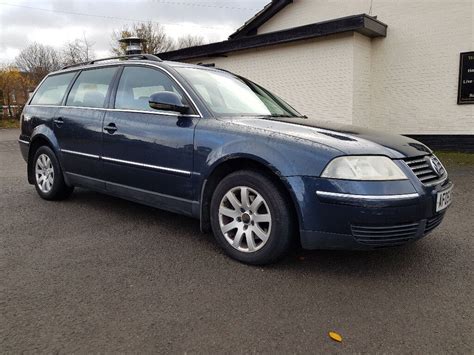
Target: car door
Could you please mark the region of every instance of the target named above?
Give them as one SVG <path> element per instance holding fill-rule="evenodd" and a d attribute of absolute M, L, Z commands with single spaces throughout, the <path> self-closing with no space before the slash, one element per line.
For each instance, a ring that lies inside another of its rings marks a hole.
<path fill-rule="evenodd" d="M 161 111 L 150 108 L 148 101 L 151 95 L 163 91 L 169 91 L 178 94 L 184 103 L 188 103 L 186 96 L 178 82 L 167 73 L 158 68 L 140 65 L 128 65 L 123 68 L 112 104 L 112 108 L 107 111 L 104 121 L 102 160 L 103 159 L 104 172 L 108 190 L 144 202 L 184 213 L 188 212 L 192 196 L 193 144 L 194 129 L 199 117 L 192 109 L 189 114 L 185 115 L 170 111 Z"/>
<path fill-rule="evenodd" d="M 55 119 L 57 111 L 64 99 L 67 93 L 67 90 L 75 76 L 77 72 L 68 72 L 66 73 L 50 75 L 44 79 L 35 92 L 29 104 L 25 108 L 23 115 L 25 122 L 30 121 L 35 124 L 30 125 L 31 128 L 44 124 L 54 130 L 53 120 Z"/>
<path fill-rule="evenodd" d="M 79 184 L 105 188 L 105 184 L 97 180 L 103 178 L 101 167 L 100 156 L 102 145 L 102 126 L 105 113 L 105 105 L 117 67 L 106 67 L 82 70 L 76 79 L 68 95 L 64 106 L 59 108 L 54 119 L 54 129 L 62 154 L 63 169 L 71 180 L 76 183 L 80 180 Z"/>

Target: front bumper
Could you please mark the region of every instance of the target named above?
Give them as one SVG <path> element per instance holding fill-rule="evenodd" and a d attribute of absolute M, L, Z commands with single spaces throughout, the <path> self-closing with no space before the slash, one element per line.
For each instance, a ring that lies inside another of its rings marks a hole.
<path fill-rule="evenodd" d="M 442 222 L 447 209 L 436 213 L 436 196 L 438 192 L 448 189 L 453 185 L 448 179 L 436 186 L 427 187 L 416 181 L 409 180 L 385 182 L 366 182 L 328 179 L 309 177 L 290 177 L 290 181 L 298 203 L 300 224 L 300 237 L 303 248 L 308 249 L 339 249 L 364 250 L 403 245 L 417 240 L 428 234 Z"/>

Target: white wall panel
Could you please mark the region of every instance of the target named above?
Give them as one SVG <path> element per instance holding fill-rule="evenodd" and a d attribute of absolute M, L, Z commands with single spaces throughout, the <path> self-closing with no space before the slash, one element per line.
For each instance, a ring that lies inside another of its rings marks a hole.
<path fill-rule="evenodd" d="M 313 40 L 246 51 L 232 53 L 226 58 L 213 58 L 206 60 L 201 59 L 192 61 L 194 63 L 215 63 L 217 67 L 224 68 L 248 78 L 262 85 L 283 98 L 302 113 L 315 116 L 320 119 L 344 123 L 352 123 L 353 65 L 353 35 L 340 35 L 329 38 Z"/>

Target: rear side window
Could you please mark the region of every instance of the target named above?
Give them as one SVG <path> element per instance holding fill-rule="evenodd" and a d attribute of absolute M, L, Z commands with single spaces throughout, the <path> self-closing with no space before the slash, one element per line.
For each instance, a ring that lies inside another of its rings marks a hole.
<path fill-rule="evenodd" d="M 149 111 L 155 111 L 149 105 L 149 97 L 153 94 L 165 91 L 174 92 L 183 100 L 183 96 L 178 88 L 176 83 L 164 73 L 156 69 L 139 67 L 125 67 L 121 76 L 116 95 L 115 108 L 120 109 L 125 109 Z"/>
<path fill-rule="evenodd" d="M 32 105 L 60 105 L 63 99 L 69 84 L 73 78 L 76 73 L 74 72 L 67 72 L 69 73 L 54 75 L 49 77 L 45 79 L 35 94 L 31 102 Z"/>
<path fill-rule="evenodd" d="M 68 106 L 89 107 L 100 108 L 104 107 L 105 99 L 111 82 L 116 71 L 116 67 L 110 67 L 108 68 L 102 68 L 82 71 L 81 73 L 75 82 L 68 96 L 66 104 Z"/>

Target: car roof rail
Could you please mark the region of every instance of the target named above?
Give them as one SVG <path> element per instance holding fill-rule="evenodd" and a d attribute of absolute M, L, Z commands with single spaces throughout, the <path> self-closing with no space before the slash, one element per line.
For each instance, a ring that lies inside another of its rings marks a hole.
<path fill-rule="evenodd" d="M 125 60 L 135 59 L 142 60 L 148 60 L 153 61 L 162 62 L 162 59 L 154 55 L 150 54 L 132 54 L 128 55 L 123 55 L 119 56 L 111 57 L 96 59 L 89 61 L 73 64 L 62 67 L 61 69 L 66 69 L 79 66 L 88 65 L 94 64 L 99 62 L 118 59 Z"/>

